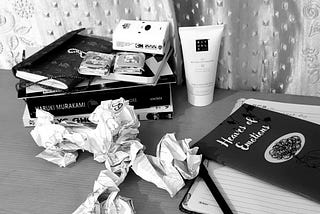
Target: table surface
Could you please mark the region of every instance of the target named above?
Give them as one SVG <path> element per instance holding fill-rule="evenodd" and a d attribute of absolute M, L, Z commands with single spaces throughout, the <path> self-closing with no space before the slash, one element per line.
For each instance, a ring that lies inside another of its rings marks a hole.
<path fill-rule="evenodd" d="M 16 80 L 9 70 L 0 70 L 0 94 L 1 100 L 0 123 L 0 213 L 27 213 L 34 214 L 41 213 L 52 214 L 71 213 L 76 210 L 92 191 L 94 182 L 97 178 L 100 171 L 104 169 L 104 165 L 93 160 L 92 154 L 85 152 L 81 153 L 76 163 L 65 168 L 61 168 L 44 160 L 34 157 L 43 150 L 35 144 L 30 134 L 31 128 L 24 128 L 22 121 L 22 116 L 24 108 L 24 100 L 18 100 L 15 88 Z M 186 86 L 174 86 L 173 90 L 174 104 L 174 119 L 170 120 L 142 121 L 139 130 L 139 138 L 146 148 L 145 154 L 155 155 L 157 143 L 167 133 L 175 133 L 177 139 L 191 138 L 194 144 L 208 133 L 227 117 L 238 98 L 253 98 L 295 103 L 320 105 L 320 98 L 313 97 L 243 91 L 238 91 L 215 89 L 214 101 L 211 105 L 204 107 L 194 107 L 187 102 Z M 166 191 L 158 188 L 153 184 L 145 181 L 130 171 L 125 180 L 119 187 L 121 196 L 132 198 L 137 213 L 148 213 L 153 212 L 153 214 L 180 213 L 178 206 L 187 189 L 190 182 L 172 198 Z"/>

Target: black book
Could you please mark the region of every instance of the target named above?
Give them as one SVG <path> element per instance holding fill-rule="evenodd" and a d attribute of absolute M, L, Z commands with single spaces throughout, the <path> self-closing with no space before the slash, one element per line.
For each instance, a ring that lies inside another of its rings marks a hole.
<path fill-rule="evenodd" d="M 170 84 L 160 84 L 155 86 L 150 86 L 127 88 L 122 89 L 104 90 L 93 91 L 84 93 L 66 93 L 62 95 L 37 97 L 24 99 L 28 106 L 28 109 L 31 117 L 35 117 L 36 109 L 42 109 L 47 111 L 51 113 L 56 116 L 63 116 L 77 114 L 88 114 L 94 111 L 97 106 L 100 105 L 101 101 L 113 99 L 117 99 L 122 97 L 126 100 L 128 100 L 130 105 L 134 106 L 135 109 L 139 109 L 148 108 L 154 106 L 161 106 L 170 104 L 171 93 L 171 89 Z"/>
<path fill-rule="evenodd" d="M 112 42 L 99 38 L 80 34 L 84 29 L 84 28 L 69 32 L 21 62 L 16 65 L 12 68 L 13 74 L 18 78 L 50 87 L 66 90 L 68 90 L 89 77 L 87 76 L 79 74 L 78 69 L 82 61 L 84 56 L 87 51 L 95 51 L 104 53 L 108 53 L 112 51 Z"/>
<path fill-rule="evenodd" d="M 319 202 L 320 200 L 320 145 L 317 140 L 320 139 L 320 126 L 314 123 L 303 120 L 279 113 L 246 104 L 242 106 L 208 134 L 194 145 L 199 147 L 199 152 L 206 157 L 219 163 L 233 168 L 239 170 L 275 185 L 279 186 L 293 192 L 307 197 Z"/>
<path fill-rule="evenodd" d="M 149 108 L 139 109 L 135 109 L 135 113 L 138 119 L 138 120 L 142 121 L 149 120 L 168 120 L 173 118 L 173 107 L 172 102 L 170 105 L 158 106 L 154 106 Z M 89 120 L 90 113 L 86 114 L 69 115 L 63 116 L 54 116 L 54 123 L 60 123 L 63 121 L 67 121 L 80 123 L 87 124 L 92 124 Z M 23 115 L 22 119 L 23 121 L 23 125 L 26 127 L 30 127 L 35 126 L 35 124 L 36 118 L 31 118 L 28 110 L 28 106 L 26 105 Z"/>

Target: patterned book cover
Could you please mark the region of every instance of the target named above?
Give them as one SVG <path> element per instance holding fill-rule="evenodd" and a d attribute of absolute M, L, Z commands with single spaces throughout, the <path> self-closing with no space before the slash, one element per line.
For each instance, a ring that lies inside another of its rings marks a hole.
<path fill-rule="evenodd" d="M 245 104 L 240 107 L 218 126 L 202 139 L 195 144 L 204 156 L 219 163 L 233 168 L 239 170 L 263 180 L 320 202 L 320 146 L 319 142 L 320 136 L 320 125 L 283 114 Z"/>
<path fill-rule="evenodd" d="M 103 39 L 80 34 L 85 29 L 77 29 L 79 30 L 71 31 L 40 50 L 31 56 L 16 65 L 12 68 L 13 74 L 18 78 L 32 82 L 36 82 L 53 88 L 63 89 L 68 90 L 89 77 L 87 76 L 79 74 L 78 69 L 87 51 L 94 51 L 108 53 L 112 51 L 112 42 Z"/>

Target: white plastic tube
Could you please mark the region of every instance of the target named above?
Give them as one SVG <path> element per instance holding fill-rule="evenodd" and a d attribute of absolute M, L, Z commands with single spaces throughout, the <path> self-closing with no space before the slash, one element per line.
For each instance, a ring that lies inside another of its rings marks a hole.
<path fill-rule="evenodd" d="M 195 106 L 205 106 L 210 104 L 213 100 L 218 58 L 220 45 L 224 26 L 222 25 L 209 25 L 207 26 L 183 27 L 179 27 L 179 34 L 181 42 L 184 64 L 189 103 Z"/>

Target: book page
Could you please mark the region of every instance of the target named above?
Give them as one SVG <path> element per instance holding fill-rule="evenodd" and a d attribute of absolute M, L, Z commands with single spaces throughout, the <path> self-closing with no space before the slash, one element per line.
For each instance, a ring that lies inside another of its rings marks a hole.
<path fill-rule="evenodd" d="M 320 124 L 320 106 L 314 105 L 310 105 L 298 104 L 279 102 L 263 100 L 255 99 L 245 99 L 243 98 L 238 100 L 234 107 L 232 111 L 233 112 L 236 110 L 244 103 L 258 107 L 269 110 L 285 114 L 294 117 L 306 120 L 315 123 Z"/>
<path fill-rule="evenodd" d="M 227 202 L 234 213 L 246 214 L 250 213 L 255 214 L 278 213 L 289 214 L 307 213 L 313 214 L 320 213 L 320 204 L 281 188 L 270 184 L 254 177 L 231 168 L 217 163 L 213 161 L 208 161 L 208 165 L 207 169 L 210 176 Z M 283 113 L 288 115 L 320 124 L 320 106 L 295 104 L 252 99 L 239 99 L 233 110 L 234 111 L 244 103 L 260 107 L 266 109 Z M 218 206 L 211 193 L 202 179 L 199 179 L 195 184 L 195 188 L 190 188 L 190 196 L 188 205 L 190 210 L 196 211 L 200 213 L 208 213 L 208 211 L 216 209 Z M 204 203 L 208 206 L 203 206 Z"/>
<path fill-rule="evenodd" d="M 201 211 L 201 213 L 206 214 L 214 213 L 217 214 L 223 213 L 214 197 L 211 193 L 208 187 L 202 178 L 198 176 L 195 180 L 181 204 L 184 209 L 186 209 L 190 211 L 197 212 Z"/>

